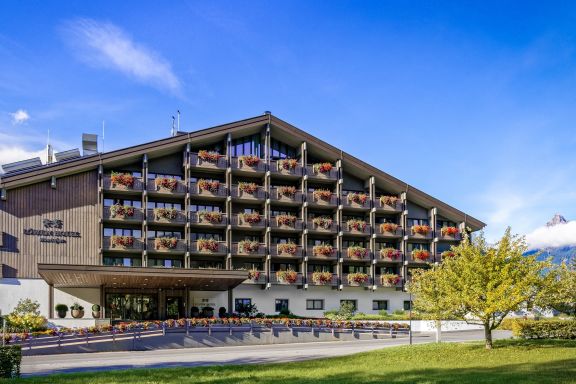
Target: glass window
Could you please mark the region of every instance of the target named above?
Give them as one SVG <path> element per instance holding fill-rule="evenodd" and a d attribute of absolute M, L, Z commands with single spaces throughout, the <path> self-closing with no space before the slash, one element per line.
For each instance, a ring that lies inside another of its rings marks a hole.
<path fill-rule="evenodd" d="M 409 227 L 416 225 L 429 225 L 429 220 L 427 219 L 418 219 L 408 218 L 407 221 Z"/>
<path fill-rule="evenodd" d="M 275 302 L 275 310 L 276 312 L 287 311 L 289 310 L 289 300 L 287 299 L 276 299 Z"/>
<path fill-rule="evenodd" d="M 216 241 L 222 241 L 223 237 L 222 234 L 216 233 L 205 233 L 199 232 L 197 233 L 193 233 L 191 234 L 191 238 L 192 240 L 205 239 L 212 239 Z"/>
<path fill-rule="evenodd" d="M 148 233 L 148 239 L 160 238 L 163 237 L 180 239 L 184 238 L 182 232 L 173 231 L 153 230 L 149 230 Z"/>
<path fill-rule="evenodd" d="M 314 264 L 308 264 L 307 269 L 309 273 L 318 272 L 332 272 L 332 267 L 328 265 Z"/>
<path fill-rule="evenodd" d="M 280 271 L 291 270 L 298 271 L 297 267 L 295 263 L 274 263 L 273 266 L 273 271 Z"/>
<path fill-rule="evenodd" d="M 309 310 L 324 310 L 324 300 L 322 299 L 307 299 L 306 302 L 306 309 Z"/>
<path fill-rule="evenodd" d="M 149 209 L 160 208 L 173 209 L 182 210 L 182 205 L 181 203 L 161 202 L 148 201 L 148 205 L 147 205 Z"/>
<path fill-rule="evenodd" d="M 430 251 L 430 245 L 426 243 L 409 243 L 408 242 L 407 247 L 408 252 L 412 252 L 414 250 L 423 250 Z"/>
<path fill-rule="evenodd" d="M 210 205 L 203 205 L 193 204 L 191 205 L 190 206 L 190 211 L 195 212 L 201 211 L 220 212 L 222 211 L 222 208 L 218 206 Z"/>
<path fill-rule="evenodd" d="M 367 266 L 353 265 L 344 265 L 343 268 L 343 272 L 346 273 L 368 273 L 368 268 Z"/>
<path fill-rule="evenodd" d="M 104 236 L 131 236 L 136 238 L 140 238 L 142 233 L 141 230 L 136 229 L 114 228 L 104 228 Z"/>
<path fill-rule="evenodd" d="M 344 240 L 343 239 L 342 244 L 344 248 L 355 246 L 357 246 L 366 247 L 366 243 L 365 241 L 351 240 Z"/>
<path fill-rule="evenodd" d="M 347 303 L 352 304 L 352 305 L 355 311 L 356 310 L 358 309 L 357 304 L 357 300 L 353 299 L 344 299 L 339 301 L 341 305 Z"/>
<path fill-rule="evenodd" d="M 245 307 L 247 306 L 251 306 L 251 299 L 249 298 L 239 298 L 235 299 L 235 311 L 238 312 L 243 312 Z"/>
<path fill-rule="evenodd" d="M 408 300 L 403 302 L 403 308 L 406 312 L 407 311 L 411 309 L 411 302 Z"/>
<path fill-rule="evenodd" d="M 373 300 L 373 310 L 388 310 L 388 301 L 386 300 Z"/>

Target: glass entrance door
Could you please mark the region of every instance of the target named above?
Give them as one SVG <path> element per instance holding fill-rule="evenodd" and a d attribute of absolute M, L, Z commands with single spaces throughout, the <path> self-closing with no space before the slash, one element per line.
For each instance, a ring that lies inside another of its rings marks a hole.
<path fill-rule="evenodd" d="M 185 317 L 184 310 L 184 304 L 182 296 L 166 296 L 166 319 L 177 319 Z"/>
<path fill-rule="evenodd" d="M 158 319 L 158 303 L 156 294 L 143 294 L 121 293 L 110 293 L 106 295 L 106 312 L 108 317 L 113 321 L 124 320 L 151 320 Z"/>

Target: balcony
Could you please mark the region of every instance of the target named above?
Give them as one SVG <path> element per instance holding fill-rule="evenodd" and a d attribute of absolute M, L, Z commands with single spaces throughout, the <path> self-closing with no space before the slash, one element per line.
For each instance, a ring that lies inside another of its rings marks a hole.
<path fill-rule="evenodd" d="M 369 236 L 371 232 L 371 227 L 366 221 L 353 219 L 354 220 L 349 220 L 343 224 L 341 229 L 344 234 L 350 235 L 354 235 Z"/>
<path fill-rule="evenodd" d="M 322 245 L 318 245 L 312 246 L 310 245 L 306 247 L 306 253 L 307 257 L 312 259 L 335 260 L 337 259 L 336 254 L 337 256 L 337 248 L 327 244 Z"/>
<path fill-rule="evenodd" d="M 231 165 L 233 169 L 249 173 L 264 173 L 266 170 L 266 165 L 264 159 L 260 159 L 259 157 L 251 155 L 246 155 L 248 156 L 232 157 Z"/>
<path fill-rule="evenodd" d="M 347 247 L 343 248 L 341 252 L 341 256 L 344 260 L 351 261 L 371 261 L 371 252 L 369 248 L 358 246 Z"/>
<path fill-rule="evenodd" d="M 290 243 L 286 244 L 275 244 L 271 245 L 270 250 L 270 255 L 276 257 L 302 257 L 302 247 L 296 244 Z"/>
<path fill-rule="evenodd" d="M 438 262 L 442 262 L 449 258 L 451 258 L 455 256 L 455 254 L 454 252 L 450 250 L 448 250 L 441 252 L 437 252 L 436 255 L 435 261 Z"/>
<path fill-rule="evenodd" d="M 185 241 L 181 239 L 171 238 L 157 238 L 153 239 L 147 239 L 147 249 L 149 252 L 168 253 L 182 253 L 186 252 L 187 248 Z"/>
<path fill-rule="evenodd" d="M 184 260 L 174 259 L 163 259 L 149 258 L 148 261 L 148 267 L 153 268 L 165 268 L 169 269 L 176 268 L 183 268 L 184 266 Z"/>
<path fill-rule="evenodd" d="M 412 263 L 422 264 L 431 262 L 435 261 L 433 260 L 431 252 L 427 250 L 414 250 L 408 254 L 410 255 L 406 259 L 411 263 Z"/>
<path fill-rule="evenodd" d="M 306 166 L 306 174 L 310 179 L 329 180 L 334 180 L 334 181 L 338 179 L 338 172 L 335 166 L 329 163 L 321 163 L 317 164 Z"/>
<path fill-rule="evenodd" d="M 141 252 L 143 249 L 143 242 L 141 239 L 130 236 L 105 236 L 103 239 L 103 250 L 119 252 Z"/>
<path fill-rule="evenodd" d="M 225 242 L 208 239 L 200 239 L 192 242 L 190 252 L 195 254 L 210 255 L 226 255 L 228 252 L 228 248 Z"/>
<path fill-rule="evenodd" d="M 399 275 L 389 274 L 382 274 L 376 276 L 376 281 L 378 286 L 382 287 L 393 288 L 397 288 L 402 287 L 402 279 Z"/>
<path fill-rule="evenodd" d="M 267 277 L 265 271 L 249 271 L 249 278 L 242 283 L 245 284 L 266 284 L 267 280 Z M 241 269 L 236 269 L 239 270 L 243 270 Z"/>
<path fill-rule="evenodd" d="M 438 238 L 438 240 L 443 241 L 461 241 L 462 239 L 461 233 L 457 227 L 444 227 L 440 228 L 437 228 L 436 234 Z"/>
<path fill-rule="evenodd" d="M 330 217 L 319 216 L 312 219 L 307 220 L 307 227 L 308 231 L 312 232 L 323 233 L 328 233 L 335 234 L 337 231 L 337 225 L 335 221 Z"/>
<path fill-rule="evenodd" d="M 276 272 L 272 272 L 270 276 L 270 282 L 274 284 L 285 285 L 302 285 L 303 281 L 302 274 L 292 271 L 278 271 Z"/>
<path fill-rule="evenodd" d="M 302 220 L 296 216 L 284 215 L 279 216 L 275 216 L 270 219 L 270 226 L 273 230 L 280 231 L 302 231 Z"/>
<path fill-rule="evenodd" d="M 190 212 L 190 223 L 191 225 L 207 227 L 221 228 L 226 226 L 228 222 L 226 214 L 223 212 L 202 211 L 198 212 Z"/>
<path fill-rule="evenodd" d="M 413 226 L 407 228 L 407 235 L 412 239 L 420 239 L 431 240 L 433 237 L 433 232 L 431 228 L 427 225 L 413 225 Z"/>
<path fill-rule="evenodd" d="M 338 203 L 337 195 L 329 191 L 322 191 L 318 190 L 316 191 L 307 193 L 307 203 L 313 206 L 332 207 L 337 207 Z"/>
<path fill-rule="evenodd" d="M 373 205 L 377 211 L 386 212 L 400 213 L 403 209 L 403 205 L 400 199 L 395 196 L 383 195 L 373 201 Z"/>
<path fill-rule="evenodd" d="M 132 206 L 113 205 L 115 206 L 104 206 L 103 219 L 106 220 L 124 222 L 141 222 L 143 219 L 143 210 L 140 208 L 130 207 Z"/>
<path fill-rule="evenodd" d="M 372 280 L 369 274 L 361 273 L 350 273 L 346 274 L 343 274 L 342 279 L 342 285 L 352 287 L 367 287 L 372 285 Z"/>
<path fill-rule="evenodd" d="M 379 249 L 376 253 L 376 256 L 377 260 L 384 262 L 393 263 L 401 263 L 402 261 L 402 252 L 399 250 L 394 248 L 388 247 L 390 248 L 383 248 Z"/>
<path fill-rule="evenodd" d="M 194 197 L 199 197 L 211 199 L 225 199 L 228 195 L 228 191 L 226 186 L 221 183 L 217 181 L 199 180 L 198 182 L 190 184 L 190 195 Z"/>
<path fill-rule="evenodd" d="M 227 163 L 225 155 L 221 155 L 214 152 L 203 151 L 199 151 L 199 153 L 191 153 L 190 163 L 191 167 L 196 168 L 208 169 L 227 170 Z"/>
<path fill-rule="evenodd" d="M 303 200 L 303 196 L 301 192 L 296 187 L 284 186 L 285 187 L 279 186 L 281 187 L 272 187 L 270 191 L 270 197 L 273 202 L 289 204 L 294 205 L 300 205 Z"/>
<path fill-rule="evenodd" d="M 270 170 L 273 174 L 277 175 L 290 176 L 297 178 L 303 176 L 303 169 L 299 164 L 298 160 L 294 159 L 281 159 L 283 160 L 271 161 Z"/>
<path fill-rule="evenodd" d="M 338 286 L 338 278 L 337 274 L 329 272 L 315 272 L 313 273 L 308 273 L 306 281 L 308 285 L 319 286 Z"/>
<path fill-rule="evenodd" d="M 236 214 L 232 216 L 232 225 L 240 229 L 252 230 L 256 230 L 260 231 L 265 229 L 266 225 L 264 216 L 260 214 L 256 213 L 239 213 L 241 214 Z"/>
<path fill-rule="evenodd" d="M 186 186 L 184 181 L 182 180 L 171 178 L 157 178 L 153 179 L 148 179 L 147 186 L 147 190 L 150 194 L 154 195 L 173 196 L 181 196 L 185 195 L 187 191 Z"/>
<path fill-rule="evenodd" d="M 262 257 L 266 256 L 266 244 L 262 243 L 247 241 L 240 241 L 242 242 L 232 243 L 232 254 L 239 256 L 253 256 Z"/>
<path fill-rule="evenodd" d="M 240 183 L 240 184 L 232 186 L 231 195 L 234 198 L 239 200 L 258 201 L 264 201 L 266 198 L 266 194 L 264 189 L 262 186 L 258 186 L 252 183 L 248 183 L 244 184 Z"/>
<path fill-rule="evenodd" d="M 184 211 L 174 209 L 166 208 L 156 208 L 152 209 L 147 209 L 147 219 L 148 223 L 153 224 L 179 225 L 185 224 L 187 220 L 186 215 Z"/>
<path fill-rule="evenodd" d="M 109 191 L 119 192 L 126 193 L 133 193 L 142 192 L 144 187 L 143 183 L 142 178 L 133 176 L 126 174 L 116 174 L 113 176 L 105 176 L 103 180 L 103 186 L 104 190 Z"/>
<path fill-rule="evenodd" d="M 398 238 L 403 236 L 403 228 L 395 223 L 378 223 L 377 226 L 378 230 L 376 233 L 377 237 L 384 238 Z"/>
<path fill-rule="evenodd" d="M 369 195 L 365 193 L 349 193 L 341 199 L 342 207 L 350 209 L 367 210 L 371 209 L 370 208 L 370 202 Z"/>

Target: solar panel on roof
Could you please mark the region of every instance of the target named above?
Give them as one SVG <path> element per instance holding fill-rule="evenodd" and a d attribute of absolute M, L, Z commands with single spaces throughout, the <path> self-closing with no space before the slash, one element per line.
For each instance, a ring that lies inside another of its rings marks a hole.
<path fill-rule="evenodd" d="M 16 162 L 5 164 L 1 166 L 4 173 L 6 174 L 24 170 L 26 170 L 42 166 L 42 163 L 39 157 L 35 157 L 37 158 L 33 158 Z"/>
<path fill-rule="evenodd" d="M 68 160 L 81 157 L 80 152 L 78 148 L 74 149 L 59 152 L 54 155 L 57 162 L 65 161 Z"/>

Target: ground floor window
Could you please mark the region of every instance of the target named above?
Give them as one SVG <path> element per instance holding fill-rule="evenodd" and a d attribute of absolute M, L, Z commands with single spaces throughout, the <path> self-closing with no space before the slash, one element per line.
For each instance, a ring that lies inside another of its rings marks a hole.
<path fill-rule="evenodd" d="M 252 303 L 250 298 L 238 298 L 236 299 L 235 300 L 235 312 L 244 312 L 246 307 L 252 306 L 251 305 Z"/>
<path fill-rule="evenodd" d="M 151 320 L 158 319 L 158 298 L 156 294 L 147 294 L 111 293 L 105 295 L 105 304 L 107 317 L 109 317 L 113 320 Z"/>
<path fill-rule="evenodd" d="M 373 300 L 373 310 L 388 310 L 388 301 L 386 300 Z"/>
<path fill-rule="evenodd" d="M 306 309 L 309 310 L 323 310 L 324 308 L 324 300 L 320 299 L 307 299 L 306 302 Z"/>
<path fill-rule="evenodd" d="M 410 310 L 411 310 L 411 301 L 407 300 L 403 302 L 403 308 L 405 311 Z"/>
<path fill-rule="evenodd" d="M 347 299 L 343 299 L 345 300 L 340 300 L 340 305 L 345 304 L 352 304 L 352 305 L 355 311 L 356 310 L 358 309 L 357 303 L 357 300 Z"/>
<path fill-rule="evenodd" d="M 288 311 L 289 309 L 289 300 L 287 299 L 276 299 L 275 302 L 275 311 L 277 312 Z"/>

